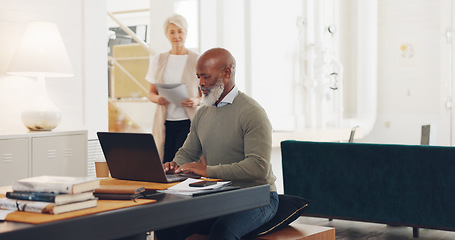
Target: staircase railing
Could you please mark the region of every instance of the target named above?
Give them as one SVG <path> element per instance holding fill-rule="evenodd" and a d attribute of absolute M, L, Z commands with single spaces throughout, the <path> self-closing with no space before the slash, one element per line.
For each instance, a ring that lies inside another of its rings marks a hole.
<path fill-rule="evenodd" d="M 135 34 L 130 28 L 126 26 L 119 20 L 114 16 L 114 14 L 108 11 L 107 13 L 109 17 L 117 23 L 122 30 L 130 36 L 145 49 L 151 54 L 154 54 L 154 52 L 147 43 L 146 43 Z"/>

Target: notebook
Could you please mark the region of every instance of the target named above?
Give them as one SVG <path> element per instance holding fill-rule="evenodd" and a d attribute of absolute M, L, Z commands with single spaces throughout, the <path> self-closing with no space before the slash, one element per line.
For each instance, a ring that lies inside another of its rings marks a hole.
<path fill-rule="evenodd" d="M 200 178 L 200 175 L 186 174 L 166 174 L 163 168 L 156 146 L 153 135 L 149 133 L 136 133 L 114 132 L 97 132 L 98 138 L 108 166 L 111 176 L 111 177 L 126 180 L 143 181 L 165 183 L 180 181 L 182 181 L 188 178 Z"/>

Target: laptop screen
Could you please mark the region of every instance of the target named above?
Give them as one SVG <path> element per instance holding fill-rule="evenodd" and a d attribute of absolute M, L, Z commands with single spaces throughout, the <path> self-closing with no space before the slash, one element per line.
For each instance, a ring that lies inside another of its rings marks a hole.
<path fill-rule="evenodd" d="M 154 140 L 153 135 L 149 133 L 135 133 L 113 132 L 98 132 L 97 134 L 112 177 L 127 180 L 161 182 L 167 182 L 160 158 Z"/>

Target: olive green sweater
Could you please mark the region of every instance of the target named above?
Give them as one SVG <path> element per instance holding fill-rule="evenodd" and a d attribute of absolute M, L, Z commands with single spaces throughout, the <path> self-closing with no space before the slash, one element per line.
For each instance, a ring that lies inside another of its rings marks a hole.
<path fill-rule="evenodd" d="M 275 182 L 276 178 L 273 173 L 270 160 L 272 138 L 271 140 L 272 129 L 265 110 L 253 99 L 239 91 L 239 95 L 234 99 L 233 103 L 219 108 L 211 106 L 202 106 L 196 113 L 192 121 L 190 132 L 184 144 L 176 154 L 174 161 L 180 166 L 185 163 L 199 160 L 202 154 L 204 155 L 207 163 L 207 177 L 216 178 L 220 178 L 224 180 L 236 180 L 266 184 L 270 184 L 270 191 L 276 191 Z"/>

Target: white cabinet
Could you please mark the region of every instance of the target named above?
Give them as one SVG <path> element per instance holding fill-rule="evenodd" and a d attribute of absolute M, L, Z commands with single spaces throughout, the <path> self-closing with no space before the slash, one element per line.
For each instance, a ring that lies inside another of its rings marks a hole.
<path fill-rule="evenodd" d="M 10 185 L 12 181 L 17 179 L 24 178 L 28 177 L 30 172 L 29 151 L 29 142 L 28 138 L 18 138 L 16 139 L 0 139 L 0 155 L 1 159 L 0 164 L 0 186 Z"/>
<path fill-rule="evenodd" d="M 87 131 L 61 131 L 39 132 L 30 132 L 19 134 L 4 134 L 0 132 L 0 186 L 6 185 L 10 185 L 12 181 L 19 179 L 33 176 L 48 175 L 73 176 L 87 176 Z"/>
<path fill-rule="evenodd" d="M 48 175 L 77 176 L 85 176 L 87 169 L 87 135 L 79 134 L 73 135 L 54 136 L 44 137 L 32 137 L 32 163 L 31 176 Z"/>

